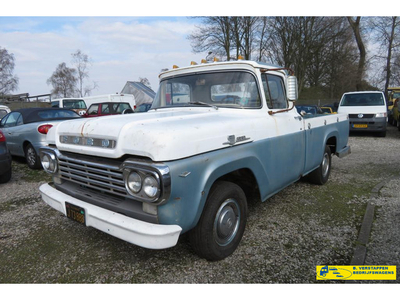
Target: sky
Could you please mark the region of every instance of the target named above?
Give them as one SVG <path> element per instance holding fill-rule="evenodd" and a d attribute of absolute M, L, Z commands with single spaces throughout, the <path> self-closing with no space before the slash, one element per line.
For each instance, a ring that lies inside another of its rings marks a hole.
<path fill-rule="evenodd" d="M 187 36 L 194 30 L 197 19 L 185 17 L 164 17 L 160 16 L 148 17 L 124 17 L 120 16 L 106 17 L 93 16 L 87 17 L 24 17 L 2 16 L 0 20 L 0 47 L 4 48 L 15 56 L 15 65 L 14 74 L 19 77 L 19 89 L 13 93 L 28 93 L 34 95 L 50 93 L 52 86 L 45 83 L 60 63 L 65 62 L 69 67 L 73 67 L 71 54 L 79 50 L 88 55 L 91 61 L 87 85 L 96 82 L 98 88 L 92 91 L 92 95 L 108 94 L 120 92 L 127 81 L 138 81 L 140 76 L 149 79 L 152 88 L 156 91 L 158 86 L 158 76 L 162 68 L 171 68 L 174 64 L 181 66 L 189 65 L 192 60 L 199 62 L 205 55 L 193 53 Z"/>
<path fill-rule="evenodd" d="M 178 0 L 158 1 L 150 0 L 137 2 L 122 0 L 116 0 L 104 2 L 89 0 L 71 0 L 62 2 L 51 0 L 37 0 L 33 1 L 19 0 L 2 5 L 0 16 L 0 46 L 15 56 L 15 66 L 14 73 L 19 79 L 18 89 L 12 93 L 28 93 L 32 96 L 50 93 L 52 86 L 46 82 L 60 63 L 65 62 L 68 67 L 73 67 L 71 54 L 79 49 L 91 59 L 87 84 L 92 85 L 94 81 L 99 88 L 92 91 L 92 95 L 120 93 L 127 81 L 138 81 L 139 77 L 148 79 L 153 90 L 157 91 L 159 82 L 157 77 L 163 68 L 171 69 L 173 65 L 186 66 L 192 61 L 200 62 L 208 53 L 195 54 L 187 37 L 199 23 L 199 19 L 187 16 L 234 15 L 307 15 L 358 15 L 358 11 L 347 5 L 343 12 L 345 0 L 337 0 L 334 6 L 326 7 L 322 11 L 310 9 L 312 7 L 320 7 L 318 0 L 305 0 L 301 1 L 287 0 L 284 5 L 271 1 L 255 1 L 251 6 L 242 1 L 236 2 L 221 0 L 217 1 L 207 0 L 190 2 Z"/>

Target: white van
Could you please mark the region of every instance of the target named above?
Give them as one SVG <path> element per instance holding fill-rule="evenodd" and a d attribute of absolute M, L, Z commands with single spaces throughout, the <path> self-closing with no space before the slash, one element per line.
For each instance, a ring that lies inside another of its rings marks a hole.
<path fill-rule="evenodd" d="M 340 101 L 338 109 L 338 113 L 344 113 L 349 115 L 350 127 L 350 131 L 363 131 L 376 132 L 382 137 L 386 136 L 387 116 L 387 107 L 384 94 L 380 91 L 363 91 L 359 92 L 352 92 L 344 93 Z"/>
<path fill-rule="evenodd" d="M 99 95 L 95 96 L 85 97 L 81 98 L 86 102 L 87 107 L 95 103 L 114 102 L 122 102 L 129 103 L 133 111 L 136 107 L 136 103 L 134 95 L 130 94 L 107 94 L 105 95 Z"/>
<path fill-rule="evenodd" d="M 51 101 L 51 107 L 64 108 L 73 110 L 79 114 L 82 115 L 85 113 L 88 107 L 85 102 L 82 98 L 62 98 L 58 99 L 55 99 Z"/>

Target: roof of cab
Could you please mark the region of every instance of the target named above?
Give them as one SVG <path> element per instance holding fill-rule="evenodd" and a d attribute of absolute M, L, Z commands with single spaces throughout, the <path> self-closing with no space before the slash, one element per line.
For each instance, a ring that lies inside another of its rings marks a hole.
<path fill-rule="evenodd" d="M 171 75 L 175 73 L 181 73 L 192 70 L 199 69 L 208 69 L 219 68 L 222 66 L 235 66 L 239 67 L 240 65 L 245 66 L 250 66 L 254 68 L 261 68 L 272 69 L 283 68 L 277 65 L 269 64 L 262 62 L 257 62 L 249 60 L 238 60 L 236 61 L 211 62 L 197 64 L 195 63 L 188 66 L 182 67 L 177 67 L 170 70 L 167 70 L 159 74 L 159 78 Z"/>

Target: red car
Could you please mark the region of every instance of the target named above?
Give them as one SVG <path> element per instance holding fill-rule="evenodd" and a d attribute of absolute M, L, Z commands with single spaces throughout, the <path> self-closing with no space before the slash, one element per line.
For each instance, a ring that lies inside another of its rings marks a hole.
<path fill-rule="evenodd" d="M 83 116 L 84 117 L 96 117 L 103 116 L 120 114 L 133 113 L 133 109 L 130 105 L 129 103 L 121 102 L 104 102 L 102 103 L 95 103 L 91 105 L 90 106 L 87 111 Z"/>

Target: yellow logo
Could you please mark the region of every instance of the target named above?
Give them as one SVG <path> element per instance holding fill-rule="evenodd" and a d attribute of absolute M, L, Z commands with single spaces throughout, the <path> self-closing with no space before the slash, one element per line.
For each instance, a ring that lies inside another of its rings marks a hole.
<path fill-rule="evenodd" d="M 316 266 L 316 279 L 319 280 L 396 280 L 396 266 L 327 266 Z"/>

